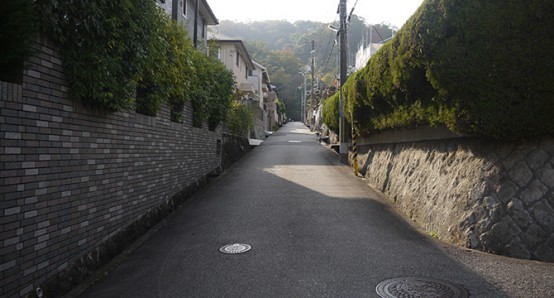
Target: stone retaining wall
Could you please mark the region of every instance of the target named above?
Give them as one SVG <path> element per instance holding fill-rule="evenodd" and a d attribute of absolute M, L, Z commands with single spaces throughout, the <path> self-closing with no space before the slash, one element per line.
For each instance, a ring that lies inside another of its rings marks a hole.
<path fill-rule="evenodd" d="M 437 235 L 443 240 L 454 244 L 512 257 L 554 262 L 554 139 L 548 138 L 534 141 L 506 142 L 467 138 L 359 146 L 359 161 L 361 172 L 371 184 L 396 203 L 403 212 L 428 232 Z"/>
<path fill-rule="evenodd" d="M 76 102 L 69 100 L 67 94 L 68 88 L 63 76 L 62 62 L 55 45 L 41 36 L 36 46 L 37 56 L 30 59 L 21 84 L 0 82 L 0 273 L 0 297 L 15 297 L 29 295 L 57 276 L 65 276 L 66 288 L 79 281 L 79 272 L 85 274 L 129 242 L 171 210 L 178 201 L 188 196 L 211 176 L 221 171 L 221 158 L 226 147 L 221 129 L 209 131 L 206 124 L 201 128 L 192 127 L 192 107 L 186 105 L 182 123 L 171 122 L 169 108 L 165 107 L 155 118 L 131 112 L 108 113 L 91 110 Z M 48 286 L 56 297 L 64 287 Z"/>

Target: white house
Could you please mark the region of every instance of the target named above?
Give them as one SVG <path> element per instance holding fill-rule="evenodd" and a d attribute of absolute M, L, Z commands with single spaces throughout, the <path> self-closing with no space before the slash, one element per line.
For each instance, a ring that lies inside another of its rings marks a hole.
<path fill-rule="evenodd" d="M 219 22 L 208 4 L 206 0 L 156 0 L 157 4 L 164 9 L 169 16 L 173 19 L 176 20 L 186 28 L 189 36 L 197 47 L 203 49 L 207 48 L 207 35 L 208 31 L 207 26 L 220 24 Z"/>
<path fill-rule="evenodd" d="M 241 40 L 223 40 L 211 40 L 217 48 L 217 58 L 234 74 L 235 78 L 236 88 L 245 94 L 245 99 L 251 99 L 253 102 L 255 97 L 260 96 L 256 94 L 257 89 L 249 78 L 249 76 L 255 68 L 254 64 L 249 54 Z"/>
<path fill-rule="evenodd" d="M 254 68 L 251 72 L 248 79 L 254 86 L 256 90 L 253 98 L 254 102 L 252 108 L 254 115 L 254 133 L 256 138 L 261 139 L 265 138 L 265 132 L 268 125 L 268 114 L 266 108 L 265 108 L 269 99 L 269 88 L 268 86 L 270 83 L 269 75 L 265 67 L 258 63 L 253 60 Z"/>

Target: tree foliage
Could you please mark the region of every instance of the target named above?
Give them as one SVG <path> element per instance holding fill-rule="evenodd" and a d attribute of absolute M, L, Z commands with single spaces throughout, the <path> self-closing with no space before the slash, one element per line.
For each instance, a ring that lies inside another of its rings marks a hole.
<path fill-rule="evenodd" d="M 221 21 L 218 30 L 225 35 L 244 40 L 248 50 L 253 59 L 265 66 L 269 71 L 273 85 L 278 86 L 279 98 L 287 105 L 288 115 L 293 119 L 300 119 L 300 95 L 297 88 L 303 83 L 302 75 L 298 72 L 305 70 L 305 66 L 311 64 L 311 40 L 315 41 L 315 47 L 316 75 L 327 84 L 331 84 L 338 72 L 336 65 L 336 58 L 338 54 L 338 47 L 333 45 L 336 36 L 336 32 L 328 28 L 329 24 L 325 23 L 309 21 L 299 21 L 292 23 L 285 21 L 269 21 L 245 23 L 237 23 L 230 21 Z M 370 26 L 373 26 L 373 37 L 374 43 L 392 36 L 392 28 L 386 24 L 368 25 L 363 18 L 352 14 L 349 26 L 349 56 L 353 57 L 358 49 L 358 45 L 365 37 L 368 41 Z"/>
<path fill-rule="evenodd" d="M 248 133 L 253 127 L 253 121 L 254 117 L 251 108 L 243 103 L 242 99 L 242 95 L 240 91 L 236 91 L 230 103 L 230 108 L 225 123 L 226 127 L 230 132 L 240 136 L 244 136 L 248 137 Z"/>
<path fill-rule="evenodd" d="M 29 57 L 32 53 L 32 44 L 35 40 L 38 30 L 38 23 L 35 14 L 32 0 L 2 0 L 0 4 L 0 80 L 5 81 L 16 82 L 20 81 L 25 59 Z"/>
<path fill-rule="evenodd" d="M 184 103 L 191 99 L 194 109 L 194 120 L 199 121 L 209 120 L 209 128 L 214 128 L 225 118 L 234 84 L 233 75 L 219 62 L 196 51 L 181 25 L 171 19 L 151 0 L 93 1 L 52 0 L 37 2 L 44 31 L 49 33 L 60 44 L 65 74 L 70 86 L 71 96 L 92 107 L 113 111 L 135 108 L 138 112 L 154 116 L 164 102 L 170 103 L 172 111 L 172 121 L 179 121 Z"/>
<path fill-rule="evenodd" d="M 291 117 L 299 119 L 300 107 L 298 99 L 299 98 L 297 88 L 302 79 L 299 71 L 302 67 L 301 61 L 291 51 L 277 50 L 270 50 L 264 42 L 247 42 L 246 46 L 253 59 L 267 68 L 271 80 L 271 84 L 277 86 L 277 90 L 282 101 L 288 108 Z"/>
<path fill-rule="evenodd" d="M 324 103 L 322 116 L 323 118 L 323 122 L 328 126 L 330 130 L 338 131 L 339 127 L 339 93 L 337 93 L 332 96 L 326 99 Z"/>

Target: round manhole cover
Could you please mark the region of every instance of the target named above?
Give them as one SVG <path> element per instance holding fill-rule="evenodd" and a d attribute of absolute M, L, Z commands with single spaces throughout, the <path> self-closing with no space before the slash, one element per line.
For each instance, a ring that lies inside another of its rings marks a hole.
<path fill-rule="evenodd" d="M 244 244 L 236 243 L 234 244 L 229 244 L 224 246 L 219 249 L 220 252 L 227 254 L 237 254 L 246 252 L 250 250 L 251 248 L 251 246 L 247 244 Z"/>
<path fill-rule="evenodd" d="M 467 298 L 468 294 L 466 290 L 460 287 L 449 284 L 443 281 L 434 280 L 430 279 L 413 277 L 400 277 L 402 278 L 397 278 L 386 280 L 378 284 L 376 288 L 377 294 L 384 298 L 395 298 L 399 297 L 414 298 L 418 297 L 437 298 Z"/>

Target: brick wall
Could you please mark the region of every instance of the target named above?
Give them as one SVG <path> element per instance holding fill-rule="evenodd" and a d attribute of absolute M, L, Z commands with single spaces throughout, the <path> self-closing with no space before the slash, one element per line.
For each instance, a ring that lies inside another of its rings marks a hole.
<path fill-rule="evenodd" d="M 7 297 L 27 295 L 81 258 L 152 210 L 167 202 L 172 197 L 220 167 L 221 161 L 221 148 L 222 132 L 192 127 L 192 109 L 186 106 L 183 123 L 171 123 L 167 106 L 154 118 L 130 112 L 107 113 L 88 109 L 68 99 L 68 89 L 63 77 L 62 63 L 55 46 L 42 36 L 36 46 L 37 56 L 29 60 L 29 69 L 25 72 L 22 84 L 0 83 L 0 235 L 0 297 Z"/>

